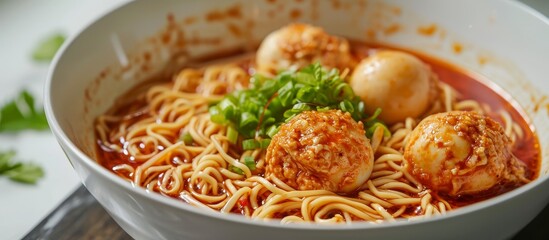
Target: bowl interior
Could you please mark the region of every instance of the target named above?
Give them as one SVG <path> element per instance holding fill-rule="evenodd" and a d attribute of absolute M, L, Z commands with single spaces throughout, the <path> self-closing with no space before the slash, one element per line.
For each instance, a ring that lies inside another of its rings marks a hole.
<path fill-rule="evenodd" d="M 539 14 L 517 2 L 492 0 L 482 1 L 450 1 L 424 0 L 413 1 L 381 0 L 357 1 L 351 0 L 329 1 L 245 1 L 241 0 L 217 1 L 182 1 L 170 0 L 161 2 L 143 1 L 133 2 L 107 14 L 92 24 L 69 42 L 57 58 L 47 86 L 47 103 L 51 122 L 58 135 L 68 140 L 72 147 L 89 157 L 86 161 L 93 165 L 96 157 L 93 123 L 96 117 L 109 109 L 118 97 L 140 83 L 156 77 L 169 77 L 177 68 L 186 64 L 199 62 L 202 57 L 237 49 L 243 50 L 252 49 L 271 31 L 291 22 L 305 22 L 320 26 L 328 32 L 356 40 L 384 43 L 419 52 L 441 59 L 482 76 L 503 89 L 520 105 L 537 133 L 549 132 L 547 97 L 549 69 L 545 66 L 549 53 L 549 22 Z M 538 135 L 541 147 L 542 157 L 540 177 L 536 182 L 546 181 L 549 173 L 549 134 Z M 112 174 L 105 169 L 101 174 Z"/>

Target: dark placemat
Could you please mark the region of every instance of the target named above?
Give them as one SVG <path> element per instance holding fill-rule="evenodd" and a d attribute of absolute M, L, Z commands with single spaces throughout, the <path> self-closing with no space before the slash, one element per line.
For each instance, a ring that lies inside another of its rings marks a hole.
<path fill-rule="evenodd" d="M 32 230 L 22 239 L 27 240 L 43 239 L 62 240 L 85 239 L 106 239 L 113 240 L 122 239 L 120 240 L 132 239 L 127 233 L 123 231 L 104 209 L 88 191 L 82 184 L 78 189 L 67 198 Z"/>
<path fill-rule="evenodd" d="M 84 186 L 80 187 L 24 237 L 23 240 L 48 239 L 64 240 L 81 239 L 98 239 L 121 240 L 132 239 L 129 235 L 122 230 L 103 208 L 87 190 Z M 549 204 L 533 221 L 512 239 L 549 239 Z"/>

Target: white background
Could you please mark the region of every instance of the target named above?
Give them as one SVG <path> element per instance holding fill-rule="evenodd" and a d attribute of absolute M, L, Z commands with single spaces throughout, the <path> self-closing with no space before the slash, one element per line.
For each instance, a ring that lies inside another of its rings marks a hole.
<path fill-rule="evenodd" d="M 34 63 L 31 58 L 32 50 L 40 40 L 59 32 L 69 36 L 73 35 L 96 18 L 128 0 L 53 0 L 49 1 L 27 0 L 0 0 L 0 105 L 16 96 L 19 91 L 24 88 L 30 90 L 40 101 L 43 95 L 42 89 L 48 70 L 48 64 Z M 25 132 L 17 134 L 0 134 L 0 152 L 12 149 L 17 151 L 18 159 L 38 163 L 44 168 L 46 176 L 36 185 L 28 185 L 11 182 L 4 177 L 0 177 L 0 239 L 18 239 L 23 237 L 51 211 L 79 186 L 80 182 L 51 133 L 45 130 L 44 132 Z M 549 15 L 549 0 L 523 0 L 528 4 Z"/>
<path fill-rule="evenodd" d="M 32 61 L 32 51 L 39 41 L 58 32 L 63 33 L 68 36 L 73 35 L 97 17 L 126 0 L 57 0 L 53 1 L 23 0 L 0 0 L 0 105 L 13 98 L 24 88 L 29 90 L 41 101 L 43 95 L 42 88 L 47 75 L 48 63 L 36 63 Z M 0 134 L 0 151 L 12 149 L 17 150 L 17 158 L 26 161 L 31 161 L 39 164 L 45 169 L 45 177 L 35 185 L 26 185 L 13 182 L 4 177 L 0 176 L 0 239 L 18 239 L 23 237 L 51 211 L 79 186 L 80 182 L 50 131 L 38 132 L 29 131 L 18 134 Z"/>

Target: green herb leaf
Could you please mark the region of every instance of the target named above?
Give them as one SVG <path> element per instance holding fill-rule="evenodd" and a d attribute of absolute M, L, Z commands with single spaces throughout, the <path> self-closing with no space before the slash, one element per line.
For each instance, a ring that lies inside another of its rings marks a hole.
<path fill-rule="evenodd" d="M 15 151 L 9 151 L 7 152 L 0 152 L 0 174 L 4 173 L 3 172 L 11 170 L 14 166 L 10 164 L 11 159 L 15 156 Z"/>
<path fill-rule="evenodd" d="M 43 110 L 37 110 L 35 107 L 35 101 L 32 95 L 26 91 L 22 91 L 17 98 L 3 106 L 0 110 L 0 132 L 14 132 L 28 129 L 39 130 L 43 130 L 48 129 L 48 124 Z"/>
<path fill-rule="evenodd" d="M 61 34 L 55 34 L 55 35 L 49 37 L 49 38 L 45 39 L 39 43 L 37 47 L 34 50 L 32 56 L 35 61 L 43 61 L 48 62 L 52 60 L 58 50 L 62 45 L 65 40 L 65 36 Z"/>
<path fill-rule="evenodd" d="M 8 151 L 6 152 L 0 152 L 0 175 L 4 175 L 10 178 L 11 180 L 23 183 L 33 184 L 37 182 L 36 181 L 44 176 L 44 170 L 39 166 L 31 163 L 13 162 L 13 158 L 15 155 L 15 151 Z"/>
<path fill-rule="evenodd" d="M 43 177 L 44 173 L 41 167 L 37 165 L 31 163 L 29 164 L 22 164 L 15 168 L 5 173 L 11 180 L 24 183 L 35 184 L 38 179 Z"/>

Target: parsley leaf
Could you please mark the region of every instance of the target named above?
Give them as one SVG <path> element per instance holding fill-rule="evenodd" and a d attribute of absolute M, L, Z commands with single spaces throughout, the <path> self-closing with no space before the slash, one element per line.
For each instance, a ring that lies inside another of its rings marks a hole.
<path fill-rule="evenodd" d="M 58 50 L 62 45 L 65 40 L 65 36 L 61 34 L 56 34 L 39 43 L 39 44 L 34 50 L 32 56 L 35 61 L 43 61 L 48 62 L 52 60 Z"/>
<path fill-rule="evenodd" d="M 48 129 L 48 124 L 43 110 L 37 110 L 35 107 L 35 101 L 32 95 L 26 91 L 22 91 L 17 98 L 3 106 L 0 110 L 0 132 L 14 132 L 27 129 L 42 130 Z"/>
<path fill-rule="evenodd" d="M 13 165 L 10 165 L 10 163 L 11 159 L 15 156 L 15 152 L 13 151 L 10 151 L 6 152 L 0 152 L 0 174 L 4 173 L 3 172 L 11 170 L 13 167 Z"/>
<path fill-rule="evenodd" d="M 10 178 L 11 180 L 23 183 L 32 184 L 36 183 L 36 181 L 44 176 L 44 170 L 39 166 L 31 163 L 13 162 L 13 158 L 16 154 L 15 151 L 8 151 L 6 152 L 0 152 L 0 175 L 4 175 Z"/>

